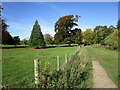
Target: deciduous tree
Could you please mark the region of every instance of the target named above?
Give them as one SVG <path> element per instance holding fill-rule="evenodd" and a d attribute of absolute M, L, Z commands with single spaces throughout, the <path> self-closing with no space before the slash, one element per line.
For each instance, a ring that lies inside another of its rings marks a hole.
<path fill-rule="evenodd" d="M 95 40 L 96 43 L 99 43 L 104 44 L 104 39 L 108 36 L 113 32 L 115 27 L 114 26 L 110 26 L 108 29 L 107 26 L 96 26 L 94 30 L 95 36 L 94 40 Z"/>
<path fill-rule="evenodd" d="M 28 45 L 28 41 L 25 37 L 22 41 L 22 44 L 27 45 Z"/>
<path fill-rule="evenodd" d="M 65 16 L 59 18 L 59 19 L 55 24 L 55 31 L 56 33 L 54 37 L 55 39 L 55 43 L 57 43 L 57 44 L 65 42 L 67 39 L 69 43 L 70 40 L 71 35 L 70 37 L 71 34 L 71 31 L 74 26 L 78 26 L 79 25 L 75 22 L 78 22 L 78 18 L 81 16 L 75 15 L 76 16 L 72 15 L 67 15 Z"/>
<path fill-rule="evenodd" d="M 83 37 L 83 42 L 85 45 L 89 45 L 94 43 L 94 39 L 93 41 L 94 37 L 94 35 L 95 35 L 91 28 L 87 28 L 86 31 L 85 31 L 82 33 Z"/>
<path fill-rule="evenodd" d="M 20 40 L 19 36 L 14 36 L 14 41 L 15 47 L 17 47 L 15 46 L 20 44 Z"/>
<path fill-rule="evenodd" d="M 83 39 L 82 34 L 82 33 L 81 29 L 76 28 L 73 30 L 71 30 L 71 39 L 73 43 L 80 45 L 82 42 L 82 37 Z"/>
<path fill-rule="evenodd" d="M 44 39 L 47 45 L 48 44 L 52 44 L 53 38 L 50 34 L 44 34 Z"/>

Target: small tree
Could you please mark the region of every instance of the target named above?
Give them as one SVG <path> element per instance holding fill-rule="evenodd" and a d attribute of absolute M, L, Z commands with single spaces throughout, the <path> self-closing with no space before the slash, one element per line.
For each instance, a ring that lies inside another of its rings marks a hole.
<path fill-rule="evenodd" d="M 25 37 L 22 41 L 22 44 L 26 45 L 24 46 L 28 45 L 28 41 Z"/>
<path fill-rule="evenodd" d="M 14 41 L 15 47 L 17 47 L 15 46 L 20 44 L 20 40 L 19 36 L 14 36 Z"/>
<path fill-rule="evenodd" d="M 53 37 L 49 34 L 44 34 L 44 39 L 46 43 L 47 44 L 51 44 L 52 40 L 53 42 Z"/>
<path fill-rule="evenodd" d="M 39 25 L 37 19 L 33 27 L 33 28 L 29 41 L 29 46 L 37 48 L 41 47 L 39 46 L 44 47 L 45 45 L 45 43 L 43 35 L 41 31 L 41 29 Z"/>

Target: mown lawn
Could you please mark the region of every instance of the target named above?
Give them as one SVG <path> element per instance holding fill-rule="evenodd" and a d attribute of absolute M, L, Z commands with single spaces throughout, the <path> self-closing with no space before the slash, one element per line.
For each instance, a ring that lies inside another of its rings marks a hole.
<path fill-rule="evenodd" d="M 87 46 L 84 48 L 86 48 L 88 55 L 87 53 L 88 57 L 92 57 L 90 58 L 95 57 L 99 60 L 99 61 L 101 65 L 107 72 L 110 77 L 118 87 L 118 51 L 117 50 L 113 50 L 107 49 L 103 47 L 97 46 L 98 47 L 94 46 Z"/>
<path fill-rule="evenodd" d="M 69 54 L 73 52 L 77 47 L 76 46 L 74 47 L 57 47 L 42 49 L 35 49 L 37 50 L 26 48 L 20 48 L 4 49 L 2 51 L 2 77 L 4 85 L 6 83 L 13 85 L 11 86 L 14 87 L 19 88 L 24 87 L 26 81 L 26 84 L 27 82 L 30 88 L 30 86 L 33 87 L 34 85 L 34 68 L 33 61 L 34 59 L 38 59 L 42 61 L 42 65 L 43 64 L 47 61 L 48 61 L 52 64 L 50 66 L 54 67 L 55 69 L 56 65 L 56 56 L 59 55 L 60 57 L 60 62 L 61 64 L 64 63 L 65 57 L 65 53 Z"/>

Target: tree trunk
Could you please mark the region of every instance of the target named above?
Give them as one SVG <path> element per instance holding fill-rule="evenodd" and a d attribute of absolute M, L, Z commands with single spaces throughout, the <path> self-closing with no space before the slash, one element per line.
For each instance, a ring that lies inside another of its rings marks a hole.
<path fill-rule="evenodd" d="M 71 46 L 70 42 L 69 44 L 69 48 Z"/>

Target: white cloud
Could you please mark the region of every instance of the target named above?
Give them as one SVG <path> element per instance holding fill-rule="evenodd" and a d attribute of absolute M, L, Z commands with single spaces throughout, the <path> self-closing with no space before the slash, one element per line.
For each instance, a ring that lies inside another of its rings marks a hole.
<path fill-rule="evenodd" d="M 39 20 L 39 25 L 40 23 L 41 30 L 43 34 L 47 34 L 47 33 L 51 35 L 52 36 L 54 36 L 55 32 L 54 31 L 54 24 L 51 23 L 41 18 Z"/>
<path fill-rule="evenodd" d="M 50 26 L 42 25 L 41 26 L 41 30 L 43 34 L 51 34 L 49 35 L 54 36 L 55 32 L 54 33 L 54 28 Z"/>
<path fill-rule="evenodd" d="M 25 31 L 31 30 L 32 26 L 33 25 L 28 25 L 21 23 L 13 22 L 9 22 L 9 25 L 10 27 L 16 29 L 14 30 Z"/>
<path fill-rule="evenodd" d="M 31 36 L 30 35 L 32 28 L 33 25 L 29 24 L 21 23 L 22 22 L 17 23 L 19 22 L 10 21 L 9 23 L 8 21 L 9 28 L 8 26 L 8 30 L 13 37 L 16 36 L 20 36 L 20 40 L 21 39 Z"/>

